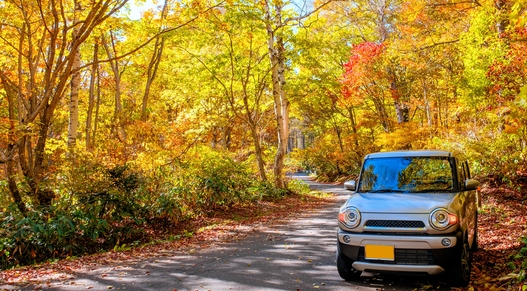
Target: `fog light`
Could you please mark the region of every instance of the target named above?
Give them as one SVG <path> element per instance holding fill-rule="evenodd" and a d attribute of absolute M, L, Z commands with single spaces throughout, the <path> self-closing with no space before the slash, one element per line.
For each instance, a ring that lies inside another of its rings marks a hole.
<path fill-rule="evenodd" d="M 443 246 L 447 247 L 451 246 L 452 243 L 450 239 L 448 238 L 443 238 L 441 242 Z"/>
<path fill-rule="evenodd" d="M 351 240 L 349 235 L 345 235 L 344 234 L 343 239 L 345 243 L 349 243 Z"/>

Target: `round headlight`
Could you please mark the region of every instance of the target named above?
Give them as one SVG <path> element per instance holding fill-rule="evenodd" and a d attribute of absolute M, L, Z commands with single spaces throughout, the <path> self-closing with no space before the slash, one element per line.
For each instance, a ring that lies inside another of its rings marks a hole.
<path fill-rule="evenodd" d="M 349 228 L 353 228 L 357 227 L 360 223 L 361 217 L 360 212 L 354 207 L 349 207 L 347 208 L 342 209 L 339 213 L 339 221 Z"/>
<path fill-rule="evenodd" d="M 438 208 L 433 211 L 430 215 L 430 223 L 432 227 L 438 230 L 443 230 L 457 223 L 457 217 L 455 214 L 449 213 L 446 209 Z"/>

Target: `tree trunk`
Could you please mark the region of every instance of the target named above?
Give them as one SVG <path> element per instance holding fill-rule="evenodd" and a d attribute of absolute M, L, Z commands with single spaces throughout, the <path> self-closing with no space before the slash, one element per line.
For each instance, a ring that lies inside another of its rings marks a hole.
<path fill-rule="evenodd" d="M 94 141 L 95 131 L 91 131 L 92 125 L 93 111 L 95 103 L 95 88 L 98 81 L 98 58 L 99 44 L 97 39 L 94 45 L 93 62 L 91 70 L 91 74 L 89 90 L 89 97 L 87 113 L 86 122 L 86 147 L 88 150 L 92 150 L 96 141 Z"/>
<path fill-rule="evenodd" d="M 161 60 L 165 42 L 164 36 L 157 36 L 155 44 L 153 53 L 148 66 L 146 83 L 145 90 L 143 97 L 141 117 L 143 121 L 146 121 L 148 116 L 147 105 L 151 87 L 154 80 L 157 74 L 158 67 Z M 161 15 L 161 21 L 165 21 L 168 11 L 168 2 L 169 1 L 165 0 L 164 3 Z M 164 28 L 162 25 L 160 29 L 161 32 Z"/>
<path fill-rule="evenodd" d="M 68 148 L 72 149 L 76 146 L 78 123 L 79 123 L 78 100 L 79 99 L 78 94 L 80 82 L 80 74 L 79 70 L 80 66 L 80 45 L 77 45 L 78 40 L 79 28 L 79 24 L 78 15 L 82 10 L 80 2 L 76 1 L 75 6 L 73 28 L 72 37 L 72 45 L 74 48 L 73 55 L 74 53 L 73 60 L 72 69 L 71 86 L 69 112 L 68 144 Z"/>
<path fill-rule="evenodd" d="M 503 0 L 496 0 L 495 3 L 496 8 L 498 11 L 499 18 L 497 24 L 496 24 L 498 35 L 501 38 L 506 29 L 509 22 L 508 20 L 507 5 L 507 1 Z"/>
<path fill-rule="evenodd" d="M 112 59 L 110 63 L 114 76 L 115 88 L 115 98 L 114 117 L 114 121 L 112 127 L 112 131 L 116 138 L 123 142 L 126 140 L 126 136 L 122 127 L 123 109 L 121 98 L 120 81 L 121 80 L 120 75 L 119 63 L 117 59 Z M 105 49 L 110 60 L 116 56 L 116 50 L 113 35 L 110 31 L 110 39 L 112 47 L 111 51 L 109 45 L 104 37 L 102 38 L 102 42 Z"/>
<path fill-rule="evenodd" d="M 422 82 L 423 92 L 423 100 L 425 103 L 425 107 L 428 125 L 430 127 L 434 126 L 433 125 L 433 117 L 432 115 L 430 102 L 428 96 L 428 92 L 426 84 L 426 80 L 422 79 L 421 82 Z"/>
<path fill-rule="evenodd" d="M 16 183 L 16 162 L 14 159 L 16 149 L 18 145 L 16 141 L 16 129 L 15 124 L 17 124 L 14 107 L 14 97 L 17 93 L 14 87 L 9 82 L 7 78 L 1 70 L 0 72 L 0 84 L 2 84 L 6 92 L 8 103 L 9 122 L 10 120 L 8 138 L 9 142 L 5 153 L 2 158 L 2 163 L 5 163 L 5 172 L 11 196 L 20 212 L 24 214 L 27 212 L 27 207 L 23 201 Z"/>
<path fill-rule="evenodd" d="M 289 107 L 289 103 L 283 87 L 285 84 L 284 50 L 282 38 L 275 35 L 275 31 L 271 25 L 272 20 L 269 2 L 265 0 L 264 7 L 265 19 L 268 41 L 268 47 L 271 66 L 274 106 L 277 125 L 278 140 L 277 151 L 275 157 L 273 170 L 275 178 L 275 186 L 281 189 L 285 189 L 285 183 L 283 174 L 284 162 L 287 150 L 288 122 L 289 117 L 288 113 Z M 281 27 L 281 8 L 279 4 L 274 7 L 275 11 L 274 19 L 276 27 Z"/>
<path fill-rule="evenodd" d="M 390 91 L 393 99 L 396 112 L 397 120 L 399 124 L 404 123 L 409 121 L 409 110 L 408 106 L 401 101 L 399 91 L 397 87 L 396 81 L 397 79 L 394 72 L 391 72 L 392 76 L 392 78 L 390 86 Z"/>
<path fill-rule="evenodd" d="M 255 148 L 255 154 L 257 158 L 258 167 L 260 176 L 261 181 L 267 181 L 267 178 L 265 170 L 265 163 L 263 159 L 263 151 L 261 147 L 261 143 L 256 126 L 251 125 L 251 133 L 252 135 Z"/>

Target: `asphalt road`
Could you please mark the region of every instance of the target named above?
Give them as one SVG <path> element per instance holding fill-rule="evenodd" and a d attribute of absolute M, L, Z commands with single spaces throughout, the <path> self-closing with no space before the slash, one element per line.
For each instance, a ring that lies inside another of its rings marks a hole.
<path fill-rule="evenodd" d="M 52 281 L 47 284 L 22 288 L 10 286 L 0 286 L 0 290 L 124 290 L 135 291 L 158 290 L 207 290 L 216 291 L 239 290 L 419 290 L 451 290 L 434 277 L 390 277 L 373 274 L 363 274 L 360 280 L 353 282 L 346 282 L 339 277 L 335 264 L 337 215 L 340 204 L 344 202 L 349 193 L 342 186 L 326 185 L 307 181 L 313 189 L 336 193 L 336 201 L 320 210 L 312 211 L 307 210 L 296 219 L 258 227 L 242 235 L 240 239 L 233 242 L 217 244 L 209 248 L 200 248 L 172 253 L 168 256 L 162 256 L 138 262 L 123 262 L 120 266 L 110 265 L 86 269 L 77 273 L 75 278 Z M 295 178 L 308 179 L 304 176 L 299 176 Z"/>

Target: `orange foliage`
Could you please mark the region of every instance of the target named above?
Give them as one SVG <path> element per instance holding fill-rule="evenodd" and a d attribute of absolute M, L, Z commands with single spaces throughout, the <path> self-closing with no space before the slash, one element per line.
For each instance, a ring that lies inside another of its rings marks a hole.
<path fill-rule="evenodd" d="M 345 71 L 340 80 L 342 87 L 342 93 L 345 98 L 350 98 L 353 96 L 357 96 L 356 92 L 358 91 L 360 87 L 367 83 L 371 82 L 375 74 L 379 74 L 380 72 L 374 69 L 375 63 L 383 51 L 384 45 L 371 42 L 366 42 L 353 46 L 350 58 L 348 62 L 344 64 Z"/>

